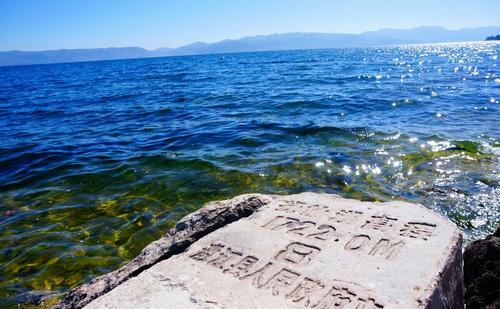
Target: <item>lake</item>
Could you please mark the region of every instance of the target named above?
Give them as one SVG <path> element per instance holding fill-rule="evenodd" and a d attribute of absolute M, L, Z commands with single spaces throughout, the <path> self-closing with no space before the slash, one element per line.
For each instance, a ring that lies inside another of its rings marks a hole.
<path fill-rule="evenodd" d="M 479 42 L 371 48 L 264 52 L 6 67 L 0 69 L 0 308 L 17 308 L 17 303 L 29 303 L 53 296 L 119 267 L 134 257 L 150 242 L 162 236 L 183 216 L 199 208 L 206 202 L 252 192 L 284 194 L 308 191 L 332 193 L 349 198 L 377 201 L 402 200 L 420 203 L 451 219 L 463 229 L 467 243 L 494 230 L 500 218 L 500 42 Z"/>

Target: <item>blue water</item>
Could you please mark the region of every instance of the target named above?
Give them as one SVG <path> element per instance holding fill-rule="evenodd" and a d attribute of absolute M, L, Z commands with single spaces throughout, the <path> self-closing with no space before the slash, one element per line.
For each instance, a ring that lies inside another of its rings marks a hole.
<path fill-rule="evenodd" d="M 250 192 L 286 194 L 304 191 L 336 193 L 345 197 L 384 201 L 394 199 L 418 202 L 450 218 L 462 228 L 468 241 L 490 233 L 500 221 L 500 44 L 491 42 L 376 48 L 265 52 L 9 67 L 0 68 L 0 308 L 14 308 L 18 304 L 36 303 L 119 267 L 135 256 L 149 242 L 160 237 L 180 218 L 208 201 Z"/>

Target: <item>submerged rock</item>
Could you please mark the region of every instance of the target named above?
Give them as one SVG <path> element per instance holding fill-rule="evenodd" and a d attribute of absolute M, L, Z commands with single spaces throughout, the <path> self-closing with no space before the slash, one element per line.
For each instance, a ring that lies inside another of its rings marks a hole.
<path fill-rule="evenodd" d="M 466 309 L 500 309 L 500 228 L 499 226 L 493 235 L 488 236 L 484 239 L 475 241 L 466 248 L 464 254 L 464 272 L 465 294 Z"/>
<path fill-rule="evenodd" d="M 166 236 L 146 247 L 140 256 L 121 269 L 96 279 L 72 291 L 56 308 L 96 308 L 171 309 L 190 308 L 287 309 L 302 308 L 325 309 L 426 309 L 463 308 L 463 301 L 461 233 L 454 224 L 420 205 L 401 202 L 375 203 L 344 199 L 334 195 L 305 193 L 290 196 L 244 195 L 230 200 L 211 203 L 183 219 Z"/>
<path fill-rule="evenodd" d="M 491 41 L 500 40 L 500 34 L 496 34 L 498 35 L 489 36 L 484 40 L 488 41 Z"/>

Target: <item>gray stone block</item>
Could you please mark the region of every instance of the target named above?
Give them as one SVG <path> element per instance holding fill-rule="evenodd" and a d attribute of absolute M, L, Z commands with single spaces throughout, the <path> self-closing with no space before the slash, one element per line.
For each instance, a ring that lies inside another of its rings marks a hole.
<path fill-rule="evenodd" d="M 137 259 L 111 276 L 100 278 L 73 291 L 57 308 L 149 308 L 168 309 L 193 308 L 286 309 L 299 308 L 330 309 L 463 308 L 461 233 L 453 223 L 420 205 L 401 202 L 375 203 L 344 199 L 333 195 L 304 193 L 286 196 L 246 195 L 230 200 L 210 204 L 182 220 L 167 236 L 145 249 L 141 259 Z"/>

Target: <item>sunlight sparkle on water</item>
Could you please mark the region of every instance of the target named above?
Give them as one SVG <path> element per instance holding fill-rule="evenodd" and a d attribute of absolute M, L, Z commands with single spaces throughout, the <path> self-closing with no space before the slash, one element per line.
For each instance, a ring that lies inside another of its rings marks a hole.
<path fill-rule="evenodd" d="M 448 141 L 437 142 L 432 140 L 430 141 L 427 142 L 427 144 L 432 148 L 430 149 L 434 152 L 442 151 L 451 147 L 451 143 Z"/>

